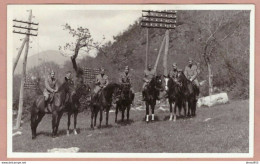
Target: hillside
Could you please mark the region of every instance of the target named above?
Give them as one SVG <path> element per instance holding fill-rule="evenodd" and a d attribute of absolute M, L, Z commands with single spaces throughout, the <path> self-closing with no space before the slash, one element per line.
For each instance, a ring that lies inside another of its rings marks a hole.
<path fill-rule="evenodd" d="M 176 62 L 182 70 L 187 63 L 187 59 L 191 57 L 200 64 L 201 72 L 199 80 L 207 80 L 208 74 L 208 70 L 203 57 L 204 52 L 210 56 L 214 78 L 213 79 L 214 86 L 219 88 L 241 98 L 248 96 L 249 80 L 249 20 L 249 11 L 178 11 L 177 16 L 177 28 L 170 31 L 170 38 L 168 60 L 168 70 L 170 70 L 172 62 Z M 111 81 L 117 81 L 119 73 L 123 70 L 126 65 L 129 65 L 132 70 L 133 78 L 133 85 L 135 90 L 140 91 L 142 84 L 142 80 L 145 63 L 146 37 L 146 29 L 142 28 L 140 24 L 140 20 L 136 20 L 135 24 L 131 25 L 122 33 L 114 37 L 114 43 L 110 42 L 103 46 L 102 49 L 95 59 L 87 58 L 81 62 L 81 65 L 86 65 L 90 67 L 96 67 L 104 66 Z M 150 40 L 149 55 L 149 63 L 154 65 L 165 31 L 164 29 L 149 29 Z M 163 73 L 162 63 L 163 51 L 158 66 L 157 71 L 158 75 Z M 201 90 L 207 95 L 207 85 Z M 210 40 L 206 52 L 204 51 L 206 46 L 207 40 Z M 210 38 L 212 33 L 214 33 L 214 37 Z"/>
<path fill-rule="evenodd" d="M 39 54 L 35 54 L 31 56 L 28 57 L 27 63 L 27 67 L 28 71 L 29 69 L 39 65 L 45 62 L 53 62 L 57 64 L 61 67 L 65 64 L 65 62 L 69 60 L 69 58 L 62 56 L 60 52 L 59 54 L 59 51 L 52 50 L 49 50 L 41 52 Z M 20 74 L 22 71 L 22 60 L 20 60 L 16 68 L 15 74 Z"/>

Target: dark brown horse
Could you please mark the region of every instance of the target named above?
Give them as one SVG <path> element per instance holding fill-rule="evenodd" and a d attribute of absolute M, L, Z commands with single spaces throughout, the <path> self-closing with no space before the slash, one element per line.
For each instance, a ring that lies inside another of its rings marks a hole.
<path fill-rule="evenodd" d="M 90 86 L 83 83 L 79 85 L 77 85 L 76 84 L 75 89 L 74 93 L 72 93 L 70 97 L 70 101 L 68 103 L 66 107 L 66 109 L 68 113 L 67 133 L 68 136 L 70 132 L 70 120 L 72 113 L 74 116 L 74 127 L 73 132 L 76 136 L 77 134 L 77 129 L 76 131 L 77 121 L 77 116 L 79 112 L 79 110 L 81 106 L 80 99 L 83 98 L 84 98 L 84 102 L 85 101 L 88 103 L 90 103 L 91 98 L 90 93 L 91 93 L 91 89 Z"/>
<path fill-rule="evenodd" d="M 100 115 L 100 117 L 99 122 L 100 120 L 99 128 L 101 128 L 101 125 L 103 117 L 103 111 L 106 111 L 106 125 L 108 125 L 109 110 L 110 110 L 112 103 L 113 98 L 118 100 L 119 97 L 121 93 L 121 85 L 114 83 L 110 83 L 98 93 L 98 95 L 92 98 L 91 103 L 91 128 L 94 128 L 95 125 L 96 127 L 96 119 L 99 111 Z M 94 122 L 94 126 L 93 127 L 93 122 Z"/>
<path fill-rule="evenodd" d="M 190 80 L 187 79 L 183 72 L 180 72 L 180 75 L 178 77 L 178 81 L 181 85 L 181 92 L 185 102 L 186 102 L 186 107 L 188 110 L 187 116 L 195 116 L 196 114 L 196 107 L 197 101 L 196 96 L 199 95 L 199 88 L 193 84 Z"/>
<path fill-rule="evenodd" d="M 70 94 L 72 89 L 73 89 L 73 83 L 70 82 L 72 81 L 65 81 L 58 89 L 58 90 L 54 95 L 51 105 L 52 123 L 52 135 L 54 138 L 57 134 L 59 123 L 64 110 L 66 110 L 66 105 L 68 102 L 68 100 L 66 100 L 66 97 Z M 46 111 L 46 106 L 44 98 L 44 96 L 42 95 L 35 100 L 31 108 L 31 123 L 32 139 L 35 139 L 36 137 L 36 130 L 38 125 L 42 119 L 45 114 L 49 112 Z"/>
<path fill-rule="evenodd" d="M 152 121 L 154 121 L 154 111 L 156 103 L 157 98 L 158 98 L 161 91 L 163 90 L 162 85 L 162 81 L 161 76 L 156 76 L 152 78 L 152 79 L 147 86 L 144 92 L 144 97 L 146 108 L 146 122 L 149 122 L 149 110 L 151 107 L 152 113 Z"/>
<path fill-rule="evenodd" d="M 135 95 L 131 91 L 130 86 L 131 88 L 130 84 L 122 84 L 122 91 L 120 96 L 117 102 L 116 103 L 115 120 L 116 123 L 117 121 L 118 110 L 119 111 L 123 112 L 122 113 L 121 121 L 125 120 L 124 119 L 124 114 L 126 109 L 127 111 L 127 121 L 129 121 L 129 114 L 131 106 L 133 100 Z"/>
<path fill-rule="evenodd" d="M 176 121 L 177 115 L 176 117 L 177 108 L 178 106 L 179 115 L 181 115 L 181 109 L 184 108 L 184 116 L 186 116 L 186 112 L 185 99 L 182 92 L 182 87 L 181 83 L 179 83 L 173 80 L 173 78 L 168 77 L 170 76 L 166 76 L 164 77 L 165 81 L 165 89 L 167 93 L 168 97 L 168 101 L 170 106 L 170 119 L 168 120 L 172 121 L 170 120 Z M 173 108 L 172 106 L 173 104 Z"/>

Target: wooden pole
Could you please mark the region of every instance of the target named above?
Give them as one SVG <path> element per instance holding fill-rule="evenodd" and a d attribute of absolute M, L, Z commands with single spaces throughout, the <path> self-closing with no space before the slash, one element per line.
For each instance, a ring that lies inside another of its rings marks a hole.
<path fill-rule="evenodd" d="M 17 116 L 16 129 L 20 128 L 21 118 L 22 118 L 23 106 L 24 89 L 24 85 L 26 78 L 26 69 L 27 59 L 29 48 L 29 37 L 30 35 L 26 35 L 25 41 L 26 39 L 26 45 L 24 58 L 23 63 L 23 72 L 22 76 L 20 89 L 19 102 L 18 114 Z M 32 16 L 32 10 L 30 10 L 29 17 L 28 21 L 31 22 Z M 31 25 L 32 24 L 28 24 L 29 29 Z M 28 30 L 28 34 L 30 33 L 30 30 Z"/>
<path fill-rule="evenodd" d="M 209 95 L 210 97 L 213 93 L 213 83 L 212 85 L 213 77 L 211 67 L 211 65 L 208 61 L 208 70 L 209 78 L 208 76 L 209 80 Z"/>
<path fill-rule="evenodd" d="M 156 62 L 154 66 L 154 70 L 156 71 L 159 60 L 159 59 L 161 55 L 162 50 L 165 43 L 166 37 L 164 36 L 163 40 L 160 47 L 158 56 L 157 57 Z"/>
<path fill-rule="evenodd" d="M 26 42 L 26 38 L 24 38 L 23 42 L 20 48 L 17 56 L 14 63 L 13 68 L 13 74 L 14 72 L 16 67 L 22 52 Z"/>
<path fill-rule="evenodd" d="M 168 75 L 167 66 L 167 59 L 169 47 L 169 29 L 167 29 L 165 35 L 165 52 L 163 60 L 164 74 L 166 77 Z"/>
<path fill-rule="evenodd" d="M 146 54 L 145 67 L 145 71 L 147 69 L 148 65 L 148 61 L 149 61 L 148 57 L 149 53 L 149 28 L 147 28 L 146 33 L 147 33 L 146 42 Z"/>

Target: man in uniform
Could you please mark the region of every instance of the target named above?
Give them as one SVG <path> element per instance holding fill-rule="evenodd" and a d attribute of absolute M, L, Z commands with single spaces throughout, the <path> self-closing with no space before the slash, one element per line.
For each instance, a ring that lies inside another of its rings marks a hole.
<path fill-rule="evenodd" d="M 189 58 L 189 62 L 188 66 L 185 67 L 184 73 L 187 79 L 191 81 L 197 88 L 198 90 L 198 94 L 199 92 L 199 83 L 197 78 L 198 74 L 198 70 L 199 72 L 197 65 L 195 64 L 193 64 L 193 62 L 192 58 Z"/>
<path fill-rule="evenodd" d="M 142 93 L 143 99 L 142 99 L 144 102 L 145 98 L 145 93 L 147 86 L 152 79 L 155 75 L 155 70 L 151 68 L 153 67 L 149 64 L 148 67 L 148 69 L 144 71 L 144 77 L 143 79 L 144 83 L 142 89 Z"/>
<path fill-rule="evenodd" d="M 95 81 L 96 87 L 94 89 L 94 95 L 97 95 L 101 89 L 102 89 L 108 85 L 108 77 L 109 76 L 105 75 L 105 71 L 104 68 L 101 68 L 100 70 L 100 74 L 96 76 L 96 80 Z"/>
<path fill-rule="evenodd" d="M 169 77 L 173 79 L 175 82 L 178 76 L 179 71 L 177 67 L 177 64 L 175 63 L 172 64 L 172 69 L 169 73 Z"/>
<path fill-rule="evenodd" d="M 130 86 L 130 92 L 132 99 L 132 104 L 133 102 L 134 96 L 134 92 L 132 88 L 131 81 L 131 76 L 129 72 L 129 67 L 127 66 L 126 65 L 125 70 L 120 76 L 119 82 L 122 84 L 129 84 Z"/>
<path fill-rule="evenodd" d="M 56 78 L 55 77 L 55 72 L 52 70 L 50 74 L 50 76 L 48 76 L 45 80 L 45 88 L 43 93 L 45 98 L 45 104 L 47 104 L 47 108 L 50 112 L 51 110 L 50 103 L 52 100 L 54 93 L 58 91 L 58 87 Z"/>

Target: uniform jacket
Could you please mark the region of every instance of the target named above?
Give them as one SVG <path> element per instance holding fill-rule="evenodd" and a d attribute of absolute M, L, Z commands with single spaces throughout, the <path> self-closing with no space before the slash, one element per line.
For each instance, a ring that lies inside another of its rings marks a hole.
<path fill-rule="evenodd" d="M 144 77 L 145 82 L 146 80 L 151 81 L 151 80 L 155 75 L 155 71 L 153 68 L 151 71 L 147 70 L 144 71 L 145 79 Z"/>
<path fill-rule="evenodd" d="M 187 78 L 191 80 L 193 80 L 197 78 L 198 73 L 197 66 L 195 65 L 190 66 L 192 67 L 186 66 L 185 69 L 184 73 Z"/>
<path fill-rule="evenodd" d="M 101 74 L 100 74 L 96 76 L 96 85 L 100 86 L 101 87 L 105 87 L 108 83 L 108 76 L 106 75 L 101 76 Z"/>
<path fill-rule="evenodd" d="M 129 83 L 130 85 L 131 81 L 131 75 L 128 73 L 127 75 L 125 72 L 121 74 L 120 77 L 119 82 L 122 83 Z"/>
<path fill-rule="evenodd" d="M 177 69 L 175 70 L 171 70 L 169 73 L 169 77 L 174 78 L 172 79 L 176 79 L 178 75 L 178 70 Z"/>
<path fill-rule="evenodd" d="M 48 92 L 52 92 L 53 90 L 57 90 L 58 88 L 57 81 L 54 77 L 54 80 L 51 79 L 51 77 L 49 77 L 45 79 L 45 85 L 46 89 Z"/>

